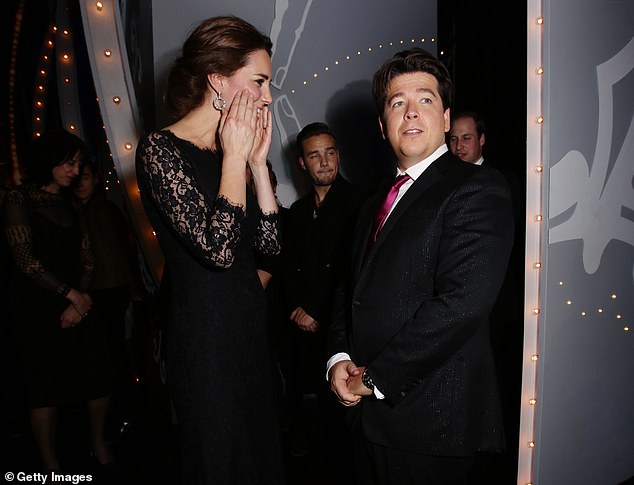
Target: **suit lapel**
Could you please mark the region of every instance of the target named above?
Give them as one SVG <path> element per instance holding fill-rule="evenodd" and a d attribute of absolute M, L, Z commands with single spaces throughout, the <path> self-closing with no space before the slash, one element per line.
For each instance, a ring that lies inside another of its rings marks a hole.
<path fill-rule="evenodd" d="M 386 221 L 377 238 L 372 251 L 368 257 L 365 265 L 363 263 L 363 253 L 358 255 L 357 270 L 357 275 L 363 269 L 361 266 L 367 265 L 379 249 L 385 239 L 389 237 L 390 233 L 404 213 L 433 185 L 442 178 L 443 165 L 447 157 L 446 153 L 427 168 L 417 179 L 400 200 Z M 365 243 L 369 234 L 369 229 L 367 229 L 364 240 Z M 378 204 L 374 203 L 372 207 L 376 208 Z"/>

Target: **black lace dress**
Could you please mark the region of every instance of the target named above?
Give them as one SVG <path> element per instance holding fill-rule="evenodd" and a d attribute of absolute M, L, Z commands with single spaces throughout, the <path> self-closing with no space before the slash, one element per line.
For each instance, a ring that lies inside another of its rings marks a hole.
<path fill-rule="evenodd" d="M 93 273 L 93 262 L 88 238 L 81 225 L 79 204 L 63 196 L 49 193 L 29 185 L 25 185 L 8 193 L 5 203 L 5 230 L 15 264 L 11 274 L 10 295 L 10 315 L 26 383 L 30 408 L 51 407 L 98 398 L 111 393 L 112 373 L 103 326 L 97 315 L 91 313 L 73 328 L 61 328 L 60 316 L 70 303 L 61 293 L 66 284 L 80 291 L 87 291 Z"/>
<path fill-rule="evenodd" d="M 143 203 L 164 254 L 169 293 L 166 342 L 167 380 L 171 389 L 180 429 L 182 484 L 284 484 L 284 469 L 269 361 L 266 328 L 266 299 L 254 266 L 254 251 L 272 255 L 279 252 L 279 224 L 277 214 L 262 215 L 253 195 L 248 190 L 246 210 L 217 195 L 221 172 L 221 157 L 214 152 L 201 149 L 167 131 L 157 131 L 141 139 L 137 151 L 137 175 Z"/>

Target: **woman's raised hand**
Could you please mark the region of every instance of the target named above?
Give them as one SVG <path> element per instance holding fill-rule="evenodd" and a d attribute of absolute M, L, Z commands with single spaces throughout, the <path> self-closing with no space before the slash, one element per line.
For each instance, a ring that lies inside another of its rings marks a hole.
<path fill-rule="evenodd" d="M 219 127 L 220 142 L 223 154 L 224 161 L 234 161 L 246 164 L 253 147 L 256 133 L 257 115 L 252 93 L 245 89 L 235 95 L 228 109 L 221 111 L 221 117 Z"/>
<path fill-rule="evenodd" d="M 265 166 L 272 139 L 272 116 L 270 111 L 267 106 L 265 106 L 256 112 L 257 118 L 257 122 L 253 146 L 247 162 L 252 166 Z"/>

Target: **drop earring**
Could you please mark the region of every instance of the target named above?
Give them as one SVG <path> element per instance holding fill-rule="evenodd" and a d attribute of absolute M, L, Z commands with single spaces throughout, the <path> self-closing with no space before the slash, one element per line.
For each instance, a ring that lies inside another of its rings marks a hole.
<path fill-rule="evenodd" d="M 226 102 L 222 97 L 220 93 L 218 93 L 216 97 L 212 102 L 213 107 L 217 110 L 221 111 L 225 108 L 226 104 Z"/>

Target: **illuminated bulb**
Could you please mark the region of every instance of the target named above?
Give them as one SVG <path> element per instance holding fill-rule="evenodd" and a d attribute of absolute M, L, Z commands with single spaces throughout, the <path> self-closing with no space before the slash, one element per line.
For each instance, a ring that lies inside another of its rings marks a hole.
<path fill-rule="evenodd" d="M 544 120 L 543 116 L 538 116 L 540 117 L 537 117 L 536 121 L 538 124 L 542 124 L 544 121 Z"/>
<path fill-rule="evenodd" d="M 106 57 L 110 57 L 112 55 L 112 51 L 108 49 L 106 49 L 104 50 L 104 54 Z"/>
<path fill-rule="evenodd" d="M 421 42 L 425 42 L 425 39 L 423 38 L 422 37 Z"/>
<path fill-rule="evenodd" d="M 539 165 L 535 168 L 535 171 L 538 173 L 542 173 L 543 171 L 543 166 Z"/>
<path fill-rule="evenodd" d="M 530 441 L 528 444 L 529 448 L 534 448 L 535 446 L 535 445 L 534 441 Z"/>
<path fill-rule="evenodd" d="M 538 356 L 537 354 L 533 354 L 531 357 L 531 361 L 535 362 L 538 361 Z"/>
<path fill-rule="evenodd" d="M 37 101 L 36 104 L 36 106 L 41 107 L 42 107 L 43 103 L 41 101 Z"/>
<path fill-rule="evenodd" d="M 405 42 L 402 40 L 401 39 L 400 44 L 403 44 Z"/>
<path fill-rule="evenodd" d="M 356 52 L 358 53 L 356 54 L 361 55 L 361 52 L 359 51 Z"/>
<path fill-rule="evenodd" d="M 563 280 L 562 282 L 561 280 L 559 283 L 559 286 L 563 286 L 564 284 Z"/>
<path fill-rule="evenodd" d="M 69 35 L 69 31 L 66 29 L 64 29 L 63 32 L 64 35 Z"/>
<path fill-rule="evenodd" d="M 532 313 L 536 315 L 540 313 L 540 309 L 538 308 L 533 308 L 532 311 Z"/>
<path fill-rule="evenodd" d="M 441 56 L 444 55 L 444 51 L 442 49 L 440 53 Z"/>
<path fill-rule="evenodd" d="M 541 222 L 543 218 L 542 215 L 536 215 L 535 217 L 535 221 L 537 222 Z"/>
<path fill-rule="evenodd" d="M 46 56 L 43 56 L 44 61 L 45 60 L 48 60 L 48 56 L 44 55 Z"/>
<path fill-rule="evenodd" d="M 435 42 L 435 38 L 433 38 L 432 37 L 431 42 Z"/>
<path fill-rule="evenodd" d="M 567 300 L 566 303 L 567 305 L 571 305 L 572 303 L 572 301 L 571 300 Z"/>
<path fill-rule="evenodd" d="M 379 48 L 382 49 L 383 45 L 381 44 L 379 44 Z"/>
<path fill-rule="evenodd" d="M 393 44 L 393 42 L 390 42 L 389 45 L 392 46 Z"/>
<path fill-rule="evenodd" d="M 369 49 L 368 47 L 368 52 L 371 52 L 372 50 L 371 46 Z"/>
<path fill-rule="evenodd" d="M 45 74 L 46 76 L 46 72 L 45 70 L 41 70 L 40 73 L 40 74 L 44 76 Z"/>
<path fill-rule="evenodd" d="M 70 82 L 70 78 L 66 77 L 65 79 L 64 77 L 64 83 L 69 84 Z"/>
<path fill-rule="evenodd" d="M 327 65 L 324 70 L 327 71 L 329 70 L 329 68 Z"/>
<path fill-rule="evenodd" d="M 75 130 L 75 126 L 74 125 L 70 125 L 69 127 L 71 131 L 74 131 Z"/>
<path fill-rule="evenodd" d="M 53 45 L 53 43 L 50 39 L 48 42 L 49 47 L 52 47 Z"/>
<path fill-rule="evenodd" d="M 541 268 L 542 264 L 539 262 L 537 262 L 533 264 L 534 268 L 538 269 Z"/>
<path fill-rule="evenodd" d="M 307 81 L 303 81 L 303 84 L 306 85 L 307 83 Z"/>
<path fill-rule="evenodd" d="M 41 119 L 40 117 L 36 117 L 35 119 L 38 123 L 39 121 L 40 123 Z M 616 317 L 619 318 L 619 316 Z"/>
<path fill-rule="evenodd" d="M 41 133 L 40 132 L 36 132 L 35 135 L 36 137 L 40 137 L 41 135 Z"/>
<path fill-rule="evenodd" d="M 44 87 L 40 85 L 39 87 L 38 85 L 38 90 L 41 91 L 45 90 L 44 89 Z"/>
<path fill-rule="evenodd" d="M 349 54 L 347 57 L 346 55 L 346 60 L 349 60 L 350 58 Z"/>
<path fill-rule="evenodd" d="M 294 94 L 295 93 L 295 89 L 292 89 L 291 92 L 292 93 Z"/>
<path fill-rule="evenodd" d="M 153 229 L 152 233 L 154 237 L 155 236 L 156 238 L 156 233 Z"/>
<path fill-rule="evenodd" d="M 57 27 L 55 26 L 54 25 L 52 29 L 55 33 L 57 31 Z"/>
<path fill-rule="evenodd" d="M 612 294 L 611 297 L 612 299 L 616 299 L 617 297 L 617 295 L 616 294 Z"/>
<path fill-rule="evenodd" d="M 538 67 L 540 68 L 537 68 L 536 72 L 538 75 L 542 75 L 544 72 L 544 71 L 543 67 Z"/>
<path fill-rule="evenodd" d="M 313 75 L 314 78 L 317 78 L 318 76 L 317 72 L 316 74 L 315 72 Z"/>
<path fill-rule="evenodd" d="M 129 143 L 127 143 L 124 145 L 125 149 L 130 150 L 133 148 L 133 145 Z"/>
<path fill-rule="evenodd" d="M 539 25 L 543 25 L 544 21 L 543 17 L 539 17 L 536 19 L 536 23 Z"/>
<path fill-rule="evenodd" d="M 603 309 L 601 308 L 599 308 L 597 309 L 598 313 L 602 313 L 603 311 Z"/>
<path fill-rule="evenodd" d="M 581 316 L 584 317 L 587 315 L 585 311 L 583 311 L 582 313 L 581 311 Z"/>
<path fill-rule="evenodd" d="M 118 96 L 114 96 L 113 98 L 113 102 L 117 104 L 119 104 L 121 102 L 121 98 Z"/>
<path fill-rule="evenodd" d="M 625 332 L 628 332 L 629 331 L 629 327 L 627 326 L 625 326 L 624 329 Z"/>
<path fill-rule="evenodd" d="M 413 39 L 412 37 L 411 42 L 414 43 L 415 41 L 414 37 Z"/>
<path fill-rule="evenodd" d="M 336 62 L 335 60 L 335 65 L 338 65 L 339 63 L 338 59 Z"/>
<path fill-rule="evenodd" d="M 530 399 L 529 401 L 529 405 L 534 406 L 536 403 L 537 402 L 536 399 L 532 398 L 534 399 Z"/>
<path fill-rule="evenodd" d="M 616 319 L 620 319 L 623 317 L 619 314 L 617 314 L 616 317 Z"/>

